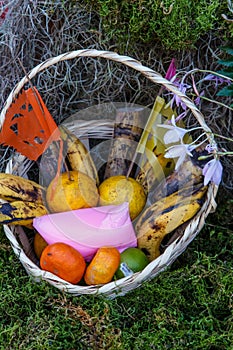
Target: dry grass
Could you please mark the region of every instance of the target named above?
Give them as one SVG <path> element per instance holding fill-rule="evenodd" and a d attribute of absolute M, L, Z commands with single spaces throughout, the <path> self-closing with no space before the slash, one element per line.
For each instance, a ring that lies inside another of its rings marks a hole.
<path fill-rule="evenodd" d="M 19 58 L 27 71 L 48 58 L 53 57 L 65 52 L 84 48 L 115 51 L 138 59 L 144 64 L 164 75 L 172 57 L 176 58 L 178 70 L 181 74 L 195 68 L 213 70 L 218 69 L 217 59 L 224 57 L 219 47 L 225 43 L 214 31 L 200 38 L 195 49 L 175 51 L 162 49 L 159 42 L 155 41 L 143 46 L 135 44 L 121 52 L 114 41 L 104 33 L 100 19 L 96 13 L 88 10 L 85 1 L 53 0 L 34 1 L 24 0 L 6 0 L 4 6 L 9 8 L 5 21 L 0 25 L 0 107 L 2 107 L 9 93 L 24 74 L 18 60 Z M 38 88 L 45 102 L 58 124 L 78 110 L 94 105 L 107 102 L 121 102 L 125 101 L 150 106 L 153 102 L 158 89 L 138 73 L 124 66 L 103 60 L 81 58 L 77 60 L 67 61 L 49 69 L 35 78 L 33 82 Z M 232 111 L 222 106 L 203 100 L 200 107 L 210 128 L 215 132 L 228 136 L 233 135 Z M 223 161 L 225 169 L 223 183 L 225 190 L 231 190 L 233 186 L 232 171 L 232 158 Z M 210 99 L 215 98 L 216 88 L 210 82 L 201 85 L 205 92 L 205 96 Z M 1 170 L 4 169 L 9 153 L 2 149 L 1 153 L 2 157 Z M 203 78 L 203 74 L 199 73 L 194 76 L 197 82 Z M 221 147 L 231 150 L 232 146 L 222 142 Z M 229 100 L 225 99 L 223 103 L 228 104 Z"/>

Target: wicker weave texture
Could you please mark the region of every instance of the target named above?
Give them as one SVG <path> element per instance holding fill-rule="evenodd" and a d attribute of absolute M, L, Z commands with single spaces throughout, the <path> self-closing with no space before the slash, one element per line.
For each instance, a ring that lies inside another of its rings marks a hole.
<path fill-rule="evenodd" d="M 178 236 L 167 248 L 163 254 L 149 264 L 142 272 L 136 273 L 131 276 L 100 286 L 85 286 L 73 285 L 63 280 L 48 272 L 43 271 L 39 267 L 30 257 L 30 243 L 22 228 L 4 225 L 4 230 L 6 235 L 10 242 L 15 253 L 18 257 L 28 274 L 33 277 L 36 281 L 45 280 L 52 285 L 59 289 L 75 295 L 103 295 L 108 298 L 113 298 L 120 295 L 123 295 L 132 290 L 137 288 L 145 282 L 152 279 L 175 261 L 179 255 L 183 252 L 204 226 L 206 218 L 211 210 L 215 209 L 216 205 L 214 200 L 217 192 L 217 187 L 211 183 L 208 188 L 206 199 L 201 209 L 190 222 L 186 225 L 182 235 Z M 9 95 L 0 116 L 0 126 L 4 121 L 6 112 L 14 99 L 21 90 L 28 82 L 28 78 L 31 79 L 49 67 L 55 65 L 59 62 L 83 57 L 101 58 L 114 61 L 127 66 L 139 72 L 154 83 L 162 86 L 179 97 L 186 106 L 190 109 L 200 126 L 204 129 L 207 134 L 211 131 L 205 122 L 202 114 L 195 105 L 189 98 L 179 91 L 177 87 L 171 82 L 163 78 L 161 75 L 149 68 L 144 66 L 139 62 L 130 57 L 125 56 L 121 56 L 113 52 L 93 50 L 79 50 L 68 52 L 42 62 L 29 72 L 28 76 L 23 77 Z M 14 158 L 10 160 L 5 171 L 22 176 L 27 176 L 27 170 L 30 166 L 30 161 L 21 155 L 16 154 Z M 92 124 L 97 124 L 101 131 L 105 128 L 105 124 L 100 125 L 100 121 L 94 121 L 86 124 L 84 120 L 82 127 L 87 133 Z M 108 128 L 110 124 L 105 122 Z M 112 133 L 110 132 L 107 137 Z"/>

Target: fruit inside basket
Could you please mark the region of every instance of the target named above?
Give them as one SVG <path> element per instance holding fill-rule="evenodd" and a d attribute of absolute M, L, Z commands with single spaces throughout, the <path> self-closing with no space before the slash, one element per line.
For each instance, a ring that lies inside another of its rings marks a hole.
<path fill-rule="evenodd" d="M 17 150 L 9 162 L 4 173 L 0 173 L 1 222 L 14 250 L 28 273 L 38 280 L 44 279 L 58 288 L 76 295 L 85 294 L 103 294 L 109 297 L 124 294 L 159 274 L 180 255 L 203 227 L 207 215 L 215 206 L 214 198 L 218 187 L 212 183 L 204 184 L 203 169 L 207 162 L 205 156 L 206 152 L 204 144 L 192 151 L 192 155 L 187 154 L 179 165 L 180 156 L 167 157 L 166 152 L 165 136 L 171 127 L 181 129 L 185 127 L 184 122 L 174 121 L 176 112 L 158 95 L 151 109 L 138 104 L 128 103 L 106 103 L 80 110 L 55 127 L 50 114 L 44 114 L 39 104 L 40 121 L 45 118 L 46 124 L 38 123 L 33 140 L 37 142 L 35 148 L 30 141 L 23 138 L 23 147 L 11 140 L 9 146 L 15 146 Z M 4 120 L 2 130 L 6 133 L 7 127 L 20 138 L 21 130 L 18 126 L 12 129 L 12 122 L 20 118 L 21 125 L 28 120 L 15 109 L 19 92 L 23 89 L 26 81 L 45 67 L 39 66 L 20 82 L 10 96 L 2 113 Z M 168 82 L 159 75 L 135 61 L 113 53 L 112 58 L 122 63 L 122 59 L 151 79 L 167 87 Z M 198 122 L 202 117 L 194 105 L 181 94 L 181 98 L 197 116 Z M 71 54 L 71 58 L 81 55 L 99 55 L 96 51 L 81 50 Z M 123 253 L 132 248 L 138 251 L 130 259 L 131 263 L 125 262 Z M 192 140 L 192 136 L 186 132 L 181 144 L 188 145 Z M 67 54 L 59 56 L 55 61 L 69 59 Z M 140 268 L 135 268 L 138 258 L 144 261 Z M 43 142 L 39 142 L 38 129 L 44 136 Z M 102 57 L 111 58 L 110 53 L 101 53 Z M 177 92 L 175 87 L 170 83 L 169 88 Z M 180 144 L 175 140 L 170 147 Z M 33 154 L 32 148 L 41 149 Z M 10 111 L 14 104 L 13 118 Z M 43 104 L 43 100 L 33 102 Z M 52 58 L 51 65 L 56 63 Z M 11 125 L 7 123 L 11 117 Z"/>

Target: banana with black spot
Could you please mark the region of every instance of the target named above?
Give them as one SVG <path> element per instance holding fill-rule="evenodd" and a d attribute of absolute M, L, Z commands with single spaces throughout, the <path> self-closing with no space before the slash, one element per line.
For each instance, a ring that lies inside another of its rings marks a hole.
<path fill-rule="evenodd" d="M 197 164 L 194 159 L 190 158 L 190 159 L 185 160 L 179 168 L 171 173 L 170 175 L 160 182 L 160 184 L 152 187 L 149 193 L 149 203 L 153 203 L 162 198 L 166 197 L 184 187 L 190 186 L 194 186 L 197 184 L 202 184 L 203 182 L 202 168 Z"/>
<path fill-rule="evenodd" d="M 47 214 L 47 210 L 45 206 L 44 205 L 37 202 L 33 202 L 25 201 L 18 200 L 10 203 L 4 203 L 0 204 L 0 224 L 20 225 L 23 226 L 32 227 L 33 219 L 40 216 L 45 215 Z"/>
<path fill-rule="evenodd" d="M 99 184 L 99 179 L 97 170 L 93 160 L 90 153 L 80 139 L 76 135 L 71 132 L 64 126 L 59 126 L 60 131 L 62 139 L 65 143 L 65 146 L 67 150 L 66 156 L 70 165 L 71 169 L 82 172 L 90 177 L 96 181 L 97 185 Z"/>
<path fill-rule="evenodd" d="M 138 219 L 137 221 L 137 225 L 138 227 L 142 225 L 148 218 L 153 216 L 160 215 L 160 213 L 178 204 L 178 205 L 190 202 L 190 200 L 197 200 L 202 198 L 205 194 L 207 190 L 207 186 L 204 186 L 203 183 L 199 183 L 201 184 L 197 184 L 184 187 L 166 197 L 161 198 L 151 205 L 145 209 Z"/>
<path fill-rule="evenodd" d="M 135 180 L 140 183 L 143 187 L 145 192 L 148 193 L 151 189 L 153 187 L 157 186 L 163 179 L 171 174 L 175 167 L 174 160 L 169 158 L 164 158 L 164 150 L 162 151 L 160 146 L 156 145 L 152 151 L 147 150 L 147 155 L 148 159 L 141 168 Z"/>
<path fill-rule="evenodd" d="M 37 183 L 31 180 L 26 179 L 20 176 L 15 175 L 6 173 L 0 173 L 0 198 L 10 202 L 18 200 L 26 201 L 35 202 L 43 204 L 45 196 L 45 189 Z"/>
<path fill-rule="evenodd" d="M 205 192 L 207 191 L 204 187 L 195 194 L 178 201 L 174 196 L 170 198 L 170 202 L 166 202 L 164 206 L 157 203 L 154 204 L 143 213 L 136 225 L 135 230 L 136 230 L 138 247 L 147 255 L 150 261 L 156 259 L 160 254 L 160 246 L 162 241 L 167 234 L 171 233 L 184 223 L 191 219 L 200 209 L 202 205 Z M 166 204 L 170 203 L 170 207 Z"/>

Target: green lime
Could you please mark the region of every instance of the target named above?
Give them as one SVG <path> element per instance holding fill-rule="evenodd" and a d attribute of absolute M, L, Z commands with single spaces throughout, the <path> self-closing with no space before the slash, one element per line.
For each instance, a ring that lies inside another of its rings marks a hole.
<path fill-rule="evenodd" d="M 120 263 L 119 267 L 116 272 L 115 275 L 117 279 L 125 277 L 133 274 L 133 273 L 141 271 L 148 265 L 149 261 L 147 257 L 140 248 L 128 248 L 121 253 Z"/>

